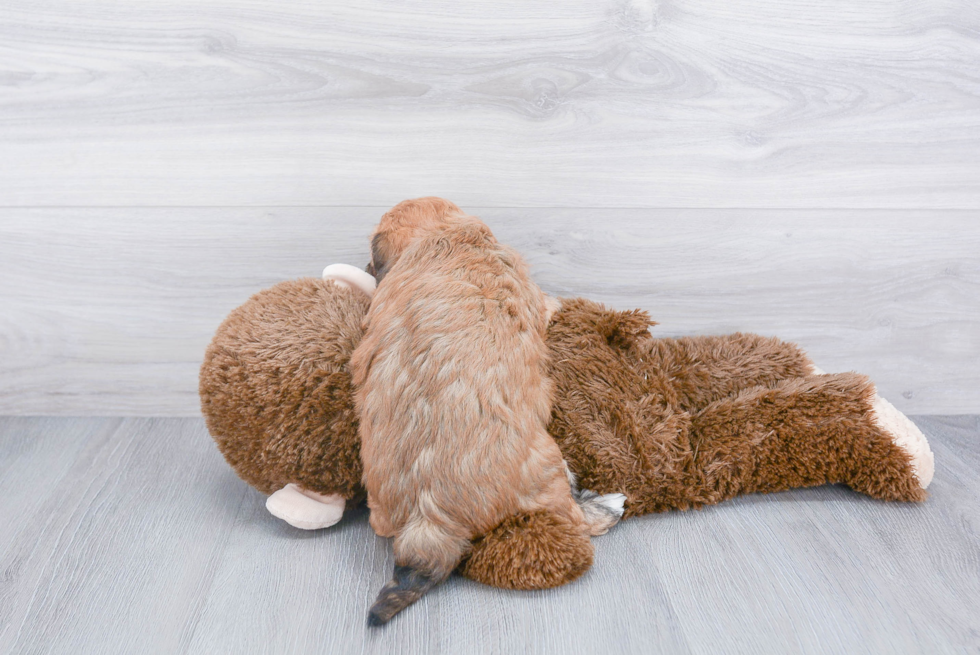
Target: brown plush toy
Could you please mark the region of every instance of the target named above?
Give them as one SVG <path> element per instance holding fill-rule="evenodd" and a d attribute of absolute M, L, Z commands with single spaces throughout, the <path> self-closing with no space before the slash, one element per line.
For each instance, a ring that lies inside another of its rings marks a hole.
<path fill-rule="evenodd" d="M 882 500 L 922 501 L 933 473 L 933 456 L 920 430 L 880 396 L 866 376 L 853 373 L 822 375 L 796 345 L 750 334 L 673 339 L 653 338 L 647 329 L 654 324 L 644 311 L 614 311 L 585 299 L 564 299 L 552 319 L 547 335 L 555 393 L 550 430 L 581 486 L 602 494 L 626 494 L 625 516 L 704 506 L 742 494 L 837 483 Z M 348 361 L 362 334 L 361 321 L 368 308 L 374 279 L 354 267 L 337 265 L 326 268 L 323 281 L 311 278 L 282 283 L 255 295 L 225 319 L 207 350 L 200 377 L 200 393 L 206 425 L 229 463 L 245 481 L 269 495 L 269 511 L 300 528 L 315 529 L 338 522 L 347 503 L 363 499 L 356 415 Z M 476 540 L 460 571 L 467 577 L 498 587 L 528 589 L 556 586 L 577 578 L 592 565 L 593 549 L 587 537 L 572 536 L 557 517 L 538 513 L 512 517 Z"/>

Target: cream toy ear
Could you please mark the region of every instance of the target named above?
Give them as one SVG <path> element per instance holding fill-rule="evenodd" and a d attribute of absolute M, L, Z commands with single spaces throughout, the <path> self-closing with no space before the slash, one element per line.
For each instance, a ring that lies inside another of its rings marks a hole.
<path fill-rule="evenodd" d="M 297 485 L 290 483 L 267 498 L 266 507 L 270 513 L 295 527 L 306 530 L 316 530 L 334 525 L 342 518 L 346 503 L 343 497 L 336 494 L 325 495 L 303 489 Z"/>
<path fill-rule="evenodd" d="M 364 293 L 369 297 L 372 297 L 377 285 L 375 278 L 368 273 L 351 265 L 343 264 L 333 264 L 328 266 L 323 270 L 322 277 L 324 281 L 330 280 L 339 285 L 344 287 L 358 290 Z"/>

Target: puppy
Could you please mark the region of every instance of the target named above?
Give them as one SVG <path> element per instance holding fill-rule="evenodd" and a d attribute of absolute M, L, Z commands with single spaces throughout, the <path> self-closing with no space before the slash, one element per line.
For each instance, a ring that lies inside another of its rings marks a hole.
<path fill-rule="evenodd" d="M 383 216 L 372 237 L 372 262 L 367 269 L 380 281 L 367 316 L 365 334 L 351 361 L 360 421 L 361 448 L 371 525 L 379 535 L 394 537 L 395 573 L 369 612 L 369 624 L 379 626 L 449 576 L 467 553 L 472 539 L 517 513 L 545 509 L 562 516 L 584 534 L 601 534 L 620 518 L 623 497 L 596 502 L 594 493 L 583 500 L 599 509 L 586 515 L 573 497 L 572 479 L 557 446 L 546 430 L 551 410 L 551 384 L 546 376 L 547 354 L 544 338 L 547 322 L 546 297 L 530 278 L 526 264 L 516 252 L 498 243 L 485 223 L 440 198 L 422 198 L 401 203 Z"/>

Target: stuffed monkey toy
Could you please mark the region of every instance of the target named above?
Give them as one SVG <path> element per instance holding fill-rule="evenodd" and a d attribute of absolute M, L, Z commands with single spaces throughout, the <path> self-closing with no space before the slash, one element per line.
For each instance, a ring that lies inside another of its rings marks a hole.
<path fill-rule="evenodd" d="M 643 310 L 614 311 L 586 299 L 563 299 L 547 330 L 551 375 L 556 388 L 550 429 L 580 487 L 604 494 L 625 493 L 625 517 L 714 504 L 738 495 L 838 483 L 880 500 L 923 501 L 933 474 L 933 456 L 923 435 L 911 421 L 878 395 L 870 379 L 857 373 L 823 374 L 795 344 L 750 334 L 680 338 L 654 338 L 648 331 L 654 324 Z M 339 522 L 346 505 L 363 500 L 357 421 L 348 361 L 359 341 L 375 279 L 353 266 L 336 265 L 325 268 L 322 280 L 308 278 L 282 283 L 259 293 L 228 315 L 208 347 L 200 375 L 200 398 L 208 428 L 225 458 L 243 480 L 267 495 L 269 512 L 302 529 L 318 529 Z M 475 541 L 461 574 L 497 587 L 527 589 L 557 586 L 577 578 L 592 565 L 591 541 L 570 531 L 558 517 L 540 512 L 512 517 Z"/>

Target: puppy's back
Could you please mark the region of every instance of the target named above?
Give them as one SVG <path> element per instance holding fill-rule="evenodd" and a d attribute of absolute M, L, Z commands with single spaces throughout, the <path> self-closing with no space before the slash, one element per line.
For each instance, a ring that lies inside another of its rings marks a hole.
<path fill-rule="evenodd" d="M 521 479 L 521 463 L 534 470 L 534 451 L 540 438 L 550 439 L 544 429 L 550 412 L 550 385 L 544 374 L 547 352 L 542 336 L 545 328 L 543 295 L 530 279 L 525 263 L 514 252 L 496 242 L 487 230 L 465 225 L 420 241 L 402 255 L 376 294 L 367 318 L 368 328 L 353 363 L 362 419 L 363 459 L 372 463 L 364 478 L 376 504 L 388 509 L 394 527 L 408 522 L 410 508 L 428 495 L 448 517 L 477 531 L 489 528 L 502 507 L 510 509 L 520 504 L 522 491 L 531 481 Z"/>
<path fill-rule="evenodd" d="M 361 421 L 362 447 L 372 524 L 379 533 L 395 536 L 396 563 L 409 567 L 382 591 L 375 616 L 380 620 L 408 604 L 452 571 L 475 535 L 486 532 L 508 516 L 539 504 L 542 497 L 570 495 L 559 450 L 545 430 L 550 411 L 550 383 L 544 374 L 546 361 L 544 296 L 530 278 L 526 265 L 516 253 L 495 241 L 486 227 L 477 222 L 454 226 L 413 243 L 391 267 L 373 299 L 364 337 L 352 361 Z"/>

